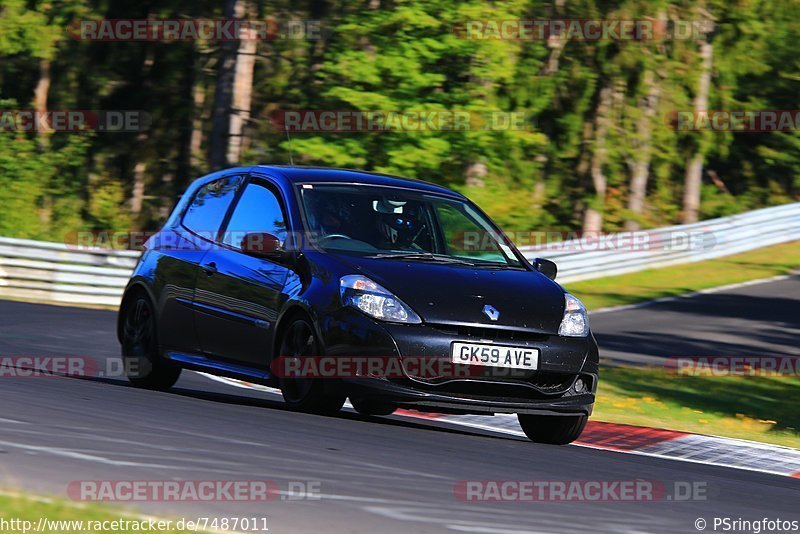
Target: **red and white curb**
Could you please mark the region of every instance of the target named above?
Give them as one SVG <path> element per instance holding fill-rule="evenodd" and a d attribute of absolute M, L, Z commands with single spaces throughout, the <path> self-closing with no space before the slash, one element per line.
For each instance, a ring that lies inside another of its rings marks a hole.
<path fill-rule="evenodd" d="M 702 435 L 670 430 L 594 421 L 590 421 L 579 440 L 574 445 L 603 450 L 747 470 L 792 477 L 800 479 L 800 450 L 781 446 L 723 437 Z M 524 436 L 514 415 L 501 414 L 489 417 L 468 415 L 460 416 L 421 414 L 428 419 L 434 418 L 438 421 L 519 436 Z M 415 416 L 414 411 L 402 414 Z"/>
<path fill-rule="evenodd" d="M 796 478 L 800 478 L 800 450 L 787 447 L 737 439 L 621 424 L 590 421 L 579 440 L 574 445 L 589 448 L 746 470 Z M 434 414 L 401 409 L 396 411 L 395 415 L 417 419 L 428 420 L 516 436 L 524 436 L 515 415 L 499 414 L 494 416 Z M 210 379 L 237 387 L 261 391 L 280 396 L 279 390 L 256 384 L 200 373 Z"/>

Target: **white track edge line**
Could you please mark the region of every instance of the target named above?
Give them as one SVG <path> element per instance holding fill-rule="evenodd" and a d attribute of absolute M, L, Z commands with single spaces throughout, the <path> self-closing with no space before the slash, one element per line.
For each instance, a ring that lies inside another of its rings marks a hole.
<path fill-rule="evenodd" d="M 574 443 L 573 446 L 624 454 L 629 454 L 684 462 L 743 470 L 792 478 L 792 474 L 770 470 L 744 466 L 725 464 L 720 462 L 693 460 L 691 459 L 633 450 L 622 450 L 583 443 Z M 422 418 L 411 415 L 397 415 L 401 417 L 415 419 L 422 421 L 434 421 L 493 432 L 521 437 L 525 436 L 524 432 L 500 428 L 475 422 L 459 421 L 451 420 L 446 417 L 439 419 Z M 797 450 L 787 447 L 740 439 L 678 432 L 689 436 L 696 435 L 706 437 L 711 437 L 727 441 L 742 442 L 755 445 L 764 450 L 779 449 Z M 237 381 L 233 379 L 211 375 L 204 373 L 198 373 L 213 380 L 238 387 L 260 391 L 265 391 Z M 269 391 L 275 388 L 267 388 L 267 392 L 272 393 L 276 391 Z"/>
<path fill-rule="evenodd" d="M 694 291 L 673 296 L 660 298 L 636 303 L 616 306 L 605 307 L 594 310 L 589 309 L 589 315 L 609 313 L 624 311 L 646 307 L 657 304 L 672 302 L 679 300 L 740 288 L 787 280 L 797 276 L 798 272 L 793 273 L 735 283 Z"/>

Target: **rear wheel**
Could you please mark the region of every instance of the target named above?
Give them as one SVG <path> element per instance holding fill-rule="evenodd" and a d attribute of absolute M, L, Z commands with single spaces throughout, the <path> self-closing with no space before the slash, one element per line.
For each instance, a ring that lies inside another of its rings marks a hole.
<path fill-rule="evenodd" d="M 175 384 L 181 373 L 181 369 L 170 365 L 163 361 L 158 352 L 156 325 L 152 306 L 145 295 L 137 295 L 123 308 L 122 355 L 125 372 L 128 379 L 133 385 L 144 388 L 158 390 L 167 390 Z"/>
<path fill-rule="evenodd" d="M 572 442 L 580 436 L 589 418 L 583 415 L 573 416 L 544 416 L 536 415 L 518 414 L 518 420 L 523 431 L 529 439 L 535 442 L 549 444 L 564 445 Z"/>
<path fill-rule="evenodd" d="M 350 397 L 350 402 L 355 410 L 360 414 L 364 416 L 385 416 L 396 412 L 397 406 L 390 403 L 378 401 L 362 397 Z"/>
<path fill-rule="evenodd" d="M 315 413 L 331 414 L 339 411 L 343 405 L 347 396 L 342 393 L 328 390 L 325 383 L 319 379 L 285 376 L 280 378 L 280 387 L 285 402 L 294 409 Z M 301 359 L 318 356 L 320 345 L 310 323 L 304 319 L 296 319 L 287 328 L 282 336 L 279 355 L 283 360 Z M 303 368 L 302 363 L 294 368 Z"/>

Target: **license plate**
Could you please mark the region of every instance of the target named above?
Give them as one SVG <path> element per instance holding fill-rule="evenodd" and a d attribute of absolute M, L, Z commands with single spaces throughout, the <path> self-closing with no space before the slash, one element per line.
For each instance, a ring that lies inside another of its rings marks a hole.
<path fill-rule="evenodd" d="M 455 342 L 452 344 L 451 361 L 456 364 L 475 365 L 508 368 L 534 370 L 538 369 L 539 350 L 535 348 L 530 348 L 507 346 L 491 344 L 482 344 Z"/>

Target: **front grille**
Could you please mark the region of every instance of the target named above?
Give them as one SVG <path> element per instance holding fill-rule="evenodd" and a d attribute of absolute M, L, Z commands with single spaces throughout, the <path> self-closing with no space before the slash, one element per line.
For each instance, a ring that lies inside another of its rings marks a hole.
<path fill-rule="evenodd" d="M 493 379 L 489 380 L 471 379 L 421 378 L 417 377 L 402 379 L 401 381 L 416 388 L 421 389 L 435 393 L 450 394 L 479 398 L 504 398 L 533 399 L 551 395 L 562 394 L 568 390 L 575 381 L 577 375 L 540 371 L 531 373 L 528 378 L 510 379 Z"/>
<path fill-rule="evenodd" d="M 470 338 L 478 340 L 506 341 L 515 342 L 542 342 L 548 339 L 550 335 L 520 330 L 501 328 L 492 328 L 471 326 L 453 325 L 441 325 L 437 324 L 432 326 L 442 333 L 452 336 L 457 336 L 461 338 Z"/>
<path fill-rule="evenodd" d="M 540 391 L 550 393 L 555 393 L 564 391 L 571 387 L 577 377 L 571 374 L 567 375 L 559 373 L 554 373 L 540 372 L 531 377 L 528 382 Z"/>

